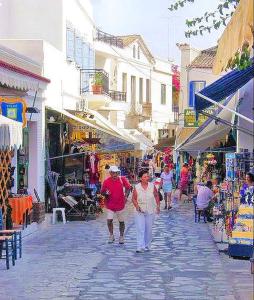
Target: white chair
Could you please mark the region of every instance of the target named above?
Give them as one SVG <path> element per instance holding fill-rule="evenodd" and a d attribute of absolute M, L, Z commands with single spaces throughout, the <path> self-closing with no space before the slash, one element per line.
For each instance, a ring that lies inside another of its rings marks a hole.
<path fill-rule="evenodd" d="M 60 211 L 62 214 L 63 224 L 67 223 L 66 222 L 65 209 L 66 208 L 53 208 L 53 218 L 52 223 L 55 224 L 56 222 L 56 217 L 57 211 Z"/>

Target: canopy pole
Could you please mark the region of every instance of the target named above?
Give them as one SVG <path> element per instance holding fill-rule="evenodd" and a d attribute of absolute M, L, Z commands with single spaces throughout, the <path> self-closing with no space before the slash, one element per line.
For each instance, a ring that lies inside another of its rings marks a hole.
<path fill-rule="evenodd" d="M 234 110 L 227 107 L 222 104 L 217 102 L 213 100 L 208 97 L 205 96 L 200 93 L 197 93 L 195 94 L 202 98 L 213 104 L 229 111 L 243 119 L 251 123 L 252 124 L 254 124 L 254 121 L 239 113 L 235 111 Z"/>

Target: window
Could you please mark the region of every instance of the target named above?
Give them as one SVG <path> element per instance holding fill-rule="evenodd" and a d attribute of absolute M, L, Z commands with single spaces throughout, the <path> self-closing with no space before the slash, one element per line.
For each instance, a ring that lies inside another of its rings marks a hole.
<path fill-rule="evenodd" d="M 122 73 L 122 92 L 127 93 L 127 73 Z"/>
<path fill-rule="evenodd" d="M 136 46 L 134 44 L 133 49 L 133 58 L 136 58 Z"/>
<path fill-rule="evenodd" d="M 75 32 L 73 28 L 69 27 L 67 27 L 66 30 L 66 59 L 69 61 L 74 61 L 75 53 Z"/>
<path fill-rule="evenodd" d="M 131 99 L 132 103 L 136 103 L 136 78 L 135 76 L 131 76 Z"/>
<path fill-rule="evenodd" d="M 149 103 L 150 103 L 151 99 L 150 98 L 150 80 L 148 79 L 146 79 L 146 102 Z"/>
<path fill-rule="evenodd" d="M 189 86 L 189 107 L 194 107 L 195 103 L 195 93 L 198 92 L 204 88 L 206 83 L 205 81 L 190 81 Z"/>
<path fill-rule="evenodd" d="M 172 137 L 176 136 L 175 135 L 175 131 L 176 130 L 172 129 Z"/>
<path fill-rule="evenodd" d="M 165 84 L 161 84 L 161 104 L 164 105 L 166 104 L 166 85 Z"/>
<path fill-rule="evenodd" d="M 143 78 L 139 78 L 139 103 L 142 104 L 143 102 Z"/>
<path fill-rule="evenodd" d="M 140 47 L 138 45 L 138 54 L 137 55 L 139 60 L 140 58 Z"/>

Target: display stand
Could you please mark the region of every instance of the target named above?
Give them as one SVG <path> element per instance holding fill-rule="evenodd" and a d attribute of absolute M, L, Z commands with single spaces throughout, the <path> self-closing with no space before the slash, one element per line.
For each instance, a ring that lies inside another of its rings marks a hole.
<path fill-rule="evenodd" d="M 228 251 L 230 256 L 235 257 L 245 257 L 250 258 L 253 254 L 253 243 L 254 239 L 253 234 L 253 226 L 254 216 L 253 205 L 240 205 L 234 228 L 232 232 L 232 236 L 229 240 L 229 244 Z"/>

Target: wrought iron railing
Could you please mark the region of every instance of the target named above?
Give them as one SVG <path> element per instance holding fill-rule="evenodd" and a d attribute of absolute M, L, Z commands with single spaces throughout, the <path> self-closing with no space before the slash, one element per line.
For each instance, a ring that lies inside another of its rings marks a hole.
<path fill-rule="evenodd" d="M 119 48 L 123 48 L 123 40 L 120 38 L 110 34 L 104 32 L 100 30 L 97 30 L 96 39 L 96 40 L 101 41 L 103 42 Z"/>
<path fill-rule="evenodd" d="M 90 92 L 94 94 L 108 94 L 109 92 L 109 76 L 107 72 L 106 72 L 102 69 L 81 69 L 80 72 L 80 89 L 81 95 Z"/>
<path fill-rule="evenodd" d="M 126 96 L 126 92 L 122 92 L 110 90 L 109 93 L 109 94 L 113 101 L 126 102 L 127 100 Z"/>

